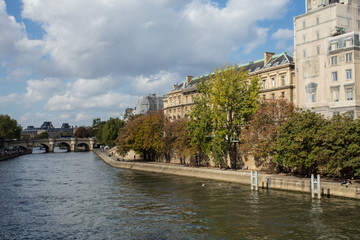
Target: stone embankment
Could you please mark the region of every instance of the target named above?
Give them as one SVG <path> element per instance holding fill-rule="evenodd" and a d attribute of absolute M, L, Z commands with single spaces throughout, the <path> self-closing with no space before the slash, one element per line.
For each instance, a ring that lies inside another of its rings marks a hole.
<path fill-rule="evenodd" d="M 228 170 L 223 170 L 212 168 L 198 167 L 200 168 L 192 167 L 187 167 L 175 164 L 152 162 L 128 161 L 117 160 L 116 156 L 109 155 L 109 153 L 100 149 L 94 149 L 94 152 L 108 164 L 113 167 L 127 169 L 150 172 L 170 174 L 183 176 L 200 178 L 216 180 L 250 185 L 251 183 L 250 171 L 240 170 L 236 171 Z M 291 191 L 306 192 L 310 194 L 311 190 L 310 178 L 302 178 L 277 174 L 266 174 L 258 173 L 258 188 L 266 188 Z M 337 182 L 322 180 L 321 181 L 321 190 L 323 197 L 337 196 L 356 199 L 360 199 L 360 184 L 354 183 L 347 186 Z"/>
<path fill-rule="evenodd" d="M 9 151 L 1 150 L 0 153 L 0 161 L 11 159 L 17 157 L 28 154 L 31 154 L 32 152 L 31 150 L 27 150 L 13 151 Z"/>

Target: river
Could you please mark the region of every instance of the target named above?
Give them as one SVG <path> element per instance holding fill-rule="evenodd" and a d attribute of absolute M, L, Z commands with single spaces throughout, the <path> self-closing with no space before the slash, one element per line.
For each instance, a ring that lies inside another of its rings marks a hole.
<path fill-rule="evenodd" d="M 249 186 L 206 180 L 111 168 L 92 152 L 78 152 L 76 153 L 54 153 L 25 155 L 14 159 L 0 162 L 0 239 L 159 239 L 312 239 L 360 239 L 360 201 L 338 198 L 327 198 L 320 200 L 312 200 L 309 194 L 305 194 L 271 190 L 251 191 Z"/>

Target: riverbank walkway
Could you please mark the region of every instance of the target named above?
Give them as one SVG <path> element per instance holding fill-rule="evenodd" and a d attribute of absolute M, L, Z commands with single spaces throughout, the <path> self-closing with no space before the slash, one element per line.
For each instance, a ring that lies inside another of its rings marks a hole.
<path fill-rule="evenodd" d="M 250 170 L 239 170 L 235 171 L 231 170 L 221 170 L 217 168 L 195 167 L 188 167 L 177 164 L 154 162 L 132 161 L 126 161 L 120 160 L 114 155 L 109 154 L 109 152 L 99 149 L 94 149 L 93 152 L 99 156 L 105 162 L 111 166 L 118 168 L 129 169 L 149 172 L 169 174 L 207 179 L 230 182 L 248 185 L 251 185 L 251 175 Z M 258 188 L 274 189 L 290 191 L 311 193 L 311 179 L 285 175 L 286 174 L 274 174 L 258 173 Z M 337 196 L 356 199 L 360 199 L 360 184 L 355 182 L 347 186 L 337 181 L 332 181 L 329 179 L 321 179 L 321 192 L 323 197 Z"/>

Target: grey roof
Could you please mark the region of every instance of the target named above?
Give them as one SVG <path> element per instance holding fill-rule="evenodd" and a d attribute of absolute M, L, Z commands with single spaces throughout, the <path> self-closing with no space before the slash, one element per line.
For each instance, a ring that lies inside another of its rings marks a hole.
<path fill-rule="evenodd" d="M 265 66 L 264 63 L 264 59 L 259 60 L 250 62 L 245 64 L 239 65 L 238 66 L 245 71 L 247 71 L 251 74 L 264 69 L 291 63 L 294 63 L 293 57 L 289 55 L 285 52 L 275 55 L 273 55 L 269 60 Z M 189 84 L 186 84 L 186 82 L 184 82 L 176 86 L 172 91 L 176 91 L 180 90 L 184 93 L 195 91 L 196 91 L 196 85 L 203 79 L 204 79 L 208 78 L 210 74 L 206 75 L 204 75 L 193 79 Z"/>

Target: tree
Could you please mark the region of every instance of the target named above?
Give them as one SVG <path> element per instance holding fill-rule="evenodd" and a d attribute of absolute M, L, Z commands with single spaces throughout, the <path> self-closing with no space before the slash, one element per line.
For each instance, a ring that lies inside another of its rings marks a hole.
<path fill-rule="evenodd" d="M 274 100 L 265 100 L 261 102 L 257 110 L 249 124 L 248 128 L 244 130 L 241 136 L 241 149 L 245 156 L 253 156 L 257 166 L 267 167 L 265 165 L 267 164 L 268 171 L 276 168 L 273 163 L 275 163 L 269 159 L 269 157 L 277 143 L 276 139 L 280 128 L 294 113 L 295 108 L 293 104 L 284 99 L 278 99 Z"/>
<path fill-rule="evenodd" d="M 165 119 L 164 132 L 165 133 L 164 140 L 165 147 L 164 148 L 165 159 L 169 162 L 172 157 L 176 154 L 176 156 L 180 157 L 180 162 L 182 165 L 184 159 L 195 154 L 196 150 L 191 144 L 191 138 L 188 132 L 186 125 L 186 119 L 179 119 L 172 121 Z"/>
<path fill-rule="evenodd" d="M 308 111 L 295 112 L 292 116 L 279 130 L 277 138 L 277 143 L 272 154 L 276 163 L 283 167 L 294 169 L 302 173 L 316 173 L 320 164 L 318 153 L 322 143 L 321 142 L 320 132 L 327 123 L 327 120 L 320 114 Z"/>
<path fill-rule="evenodd" d="M 339 116 L 335 116 L 323 127 L 319 133 L 319 140 L 322 144 L 317 148 L 315 153 L 317 158 L 320 162 L 319 171 L 324 175 L 339 177 L 360 177 L 360 124 L 359 120 L 354 121 L 352 116 L 349 114 L 344 114 Z"/>
<path fill-rule="evenodd" d="M 0 138 L 9 139 L 9 140 L 16 139 L 20 139 L 22 128 L 17 122 L 15 119 L 10 119 L 12 118 L 8 115 L 0 115 Z"/>
<path fill-rule="evenodd" d="M 100 135 L 101 137 L 101 130 L 103 126 L 104 126 L 106 122 L 105 121 L 101 121 L 101 119 L 99 118 L 95 118 L 97 119 L 93 119 L 92 130 L 93 128 L 93 135 L 97 137 L 97 139 Z"/>
<path fill-rule="evenodd" d="M 189 128 L 190 134 L 194 136 L 193 143 L 199 144 L 201 148 L 212 155 L 218 164 L 224 163 L 229 155 L 232 167 L 236 169 L 237 163 L 237 158 L 236 143 L 242 130 L 247 124 L 253 114 L 256 110 L 258 103 L 258 97 L 259 85 L 257 77 L 250 77 L 249 74 L 238 67 L 229 65 L 220 69 L 215 69 L 214 74 L 210 74 L 208 79 L 202 81 L 197 86 L 198 96 L 195 100 L 195 105 L 190 115 L 192 120 L 189 124 Z"/>
<path fill-rule="evenodd" d="M 74 137 L 79 138 L 85 138 L 92 137 L 92 130 L 90 129 L 88 129 L 84 127 L 79 127 L 74 134 Z"/>
<path fill-rule="evenodd" d="M 124 156 L 131 150 L 144 154 L 143 155 L 144 160 L 152 161 L 156 160 L 159 154 L 163 153 L 164 149 L 164 117 L 162 112 L 156 112 L 154 113 L 150 113 L 146 115 L 140 116 L 127 123 L 119 134 L 117 144 L 117 150 L 120 155 Z"/>
<path fill-rule="evenodd" d="M 110 118 L 109 120 L 105 122 L 105 123 L 100 129 L 98 132 L 98 136 L 99 142 L 103 143 L 109 146 L 115 146 L 116 144 L 116 140 L 119 134 L 120 130 L 124 127 L 125 123 L 124 121 L 119 119 L 120 118 Z"/>

